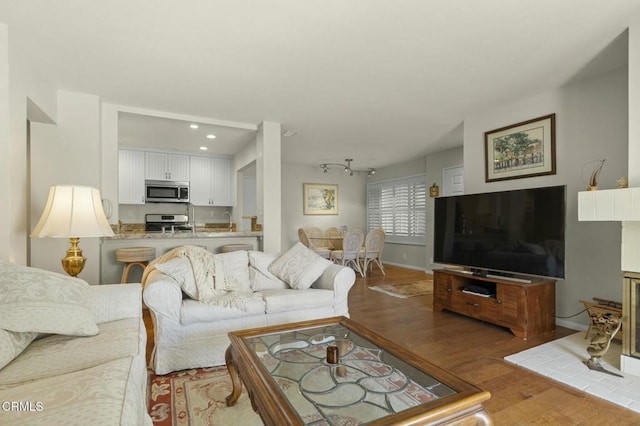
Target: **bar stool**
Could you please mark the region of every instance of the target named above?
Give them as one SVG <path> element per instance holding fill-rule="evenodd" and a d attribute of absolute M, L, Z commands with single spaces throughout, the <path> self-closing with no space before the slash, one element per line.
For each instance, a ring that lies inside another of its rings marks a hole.
<path fill-rule="evenodd" d="M 129 274 L 132 267 L 139 266 L 144 270 L 150 261 L 155 258 L 155 248 L 151 247 L 132 247 L 128 248 L 116 249 L 116 260 L 125 263 L 121 279 L 121 283 L 128 283 Z"/>
<path fill-rule="evenodd" d="M 221 253 L 225 253 L 237 251 L 244 250 L 250 251 L 254 249 L 253 245 L 251 244 L 229 244 L 220 247 L 220 251 Z"/>

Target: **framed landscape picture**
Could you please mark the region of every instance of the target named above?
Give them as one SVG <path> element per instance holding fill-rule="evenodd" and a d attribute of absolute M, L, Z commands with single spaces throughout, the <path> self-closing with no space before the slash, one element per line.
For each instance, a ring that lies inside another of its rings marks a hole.
<path fill-rule="evenodd" d="M 503 180 L 554 174 L 556 173 L 555 144 L 555 114 L 548 115 L 494 130 L 485 132 L 485 182 L 491 182 Z"/>
<path fill-rule="evenodd" d="M 333 184 L 303 183 L 303 215 L 338 215 L 338 184 Z"/>

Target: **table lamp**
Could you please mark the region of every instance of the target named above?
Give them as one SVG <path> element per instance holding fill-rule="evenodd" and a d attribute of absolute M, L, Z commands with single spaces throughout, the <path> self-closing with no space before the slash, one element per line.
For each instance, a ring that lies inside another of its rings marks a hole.
<path fill-rule="evenodd" d="M 30 236 L 38 238 L 68 238 L 71 245 L 61 262 L 64 270 L 70 275 L 75 277 L 83 270 L 86 260 L 82 255 L 82 251 L 78 245 L 80 237 L 90 237 L 113 236 L 114 234 L 105 215 L 99 190 L 88 186 L 66 185 L 56 185 L 50 187 L 47 203 L 41 217 Z"/>

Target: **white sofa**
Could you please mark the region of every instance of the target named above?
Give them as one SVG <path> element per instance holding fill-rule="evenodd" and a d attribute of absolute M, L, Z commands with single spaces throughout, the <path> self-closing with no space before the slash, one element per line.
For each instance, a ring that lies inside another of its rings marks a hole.
<path fill-rule="evenodd" d="M 47 271 L 0 262 L 0 358 L 0 365 L 6 364 L 0 370 L 0 424 L 24 425 L 152 425 L 151 419 L 147 412 L 146 332 L 141 313 L 141 285 L 89 285 L 81 280 Z M 58 292 L 57 301 L 46 300 L 41 296 L 46 293 L 32 283 L 40 279 Z M 77 335 L 51 334 L 60 318 L 75 328 L 63 332 Z M 24 300 L 17 292 L 24 292 L 32 300 Z M 18 318 L 26 313 L 31 318 Z M 70 303 L 78 295 L 78 303 Z"/>
<path fill-rule="evenodd" d="M 243 251 L 213 255 L 216 260 L 223 259 L 226 264 L 225 271 L 226 276 L 232 275 L 239 281 L 246 281 L 246 288 L 252 292 L 253 298 L 247 300 L 244 308 L 203 303 L 187 295 L 182 277 L 189 274 L 184 271 L 151 269 L 153 264 L 147 268 L 148 275 L 144 281 L 143 300 L 153 316 L 155 343 L 152 363 L 156 374 L 162 374 L 183 369 L 221 365 L 225 364 L 225 351 L 229 344 L 227 335 L 230 331 L 341 315 L 348 316 L 348 293 L 355 281 L 355 274 L 352 269 L 329 262 L 305 248 L 296 245 L 295 249 L 313 258 L 292 259 L 276 254 Z M 313 283 L 300 284 L 298 278 L 305 278 L 293 272 L 293 286 L 271 273 L 276 260 L 289 267 L 289 273 L 292 267 L 313 280 Z M 221 266 L 218 266 L 214 286 L 219 287 Z"/>

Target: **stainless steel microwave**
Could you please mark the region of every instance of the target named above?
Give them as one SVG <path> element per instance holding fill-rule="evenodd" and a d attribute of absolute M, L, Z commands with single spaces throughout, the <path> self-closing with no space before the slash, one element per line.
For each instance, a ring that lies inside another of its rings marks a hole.
<path fill-rule="evenodd" d="M 189 182 L 159 181 L 146 180 L 145 183 L 146 202 L 167 203 L 189 203 Z"/>

